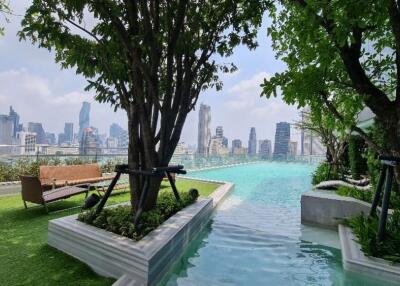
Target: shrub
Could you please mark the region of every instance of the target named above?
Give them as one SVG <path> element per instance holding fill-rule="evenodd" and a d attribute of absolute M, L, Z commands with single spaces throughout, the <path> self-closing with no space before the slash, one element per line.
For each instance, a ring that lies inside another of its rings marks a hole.
<path fill-rule="evenodd" d="M 351 173 L 353 178 L 356 179 L 360 179 L 361 175 L 366 174 L 367 172 L 367 163 L 366 158 L 362 157 L 365 152 L 366 147 L 365 142 L 360 136 L 356 135 L 352 135 L 350 138 L 349 143 L 349 160 Z"/>
<path fill-rule="evenodd" d="M 173 193 L 169 191 L 161 191 L 157 200 L 157 204 L 155 208 L 147 212 L 143 212 L 140 218 L 140 222 L 137 229 L 135 227 L 133 221 L 134 215 L 131 211 L 131 206 L 127 205 L 109 208 L 105 208 L 100 214 L 96 215 L 95 210 L 92 210 L 82 213 L 78 216 L 78 220 L 120 235 L 128 237 L 134 240 L 139 240 L 147 234 L 156 228 L 166 220 L 180 210 L 196 201 L 198 197 L 198 192 L 193 192 L 192 190 L 188 192 L 180 192 L 181 201 L 179 202 L 176 200 Z"/>
<path fill-rule="evenodd" d="M 400 210 L 395 210 L 391 217 L 388 218 L 385 237 L 382 242 L 378 243 L 376 239 L 379 221 L 378 217 L 370 217 L 363 214 L 345 220 L 345 224 L 351 227 L 357 238 L 358 242 L 361 246 L 362 251 L 368 256 L 380 257 L 393 262 L 400 262 Z"/>
<path fill-rule="evenodd" d="M 315 185 L 316 185 L 323 181 L 330 180 L 338 179 L 339 177 L 338 173 L 333 171 L 333 167 L 330 173 L 331 174 L 329 174 L 330 164 L 327 162 L 322 162 L 316 169 L 312 175 L 312 184 Z"/>
<path fill-rule="evenodd" d="M 369 202 L 371 203 L 373 199 L 373 192 L 371 191 L 358 190 L 354 188 L 344 187 L 339 187 L 337 191 L 335 192 L 339 195 L 344 196 L 351 197 L 364 201 Z"/>

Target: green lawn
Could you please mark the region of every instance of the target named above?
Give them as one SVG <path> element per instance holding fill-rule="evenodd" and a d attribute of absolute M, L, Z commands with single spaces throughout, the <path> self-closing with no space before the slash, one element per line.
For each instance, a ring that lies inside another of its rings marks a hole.
<path fill-rule="evenodd" d="M 42 206 L 29 205 L 33 207 L 25 211 L 20 195 L 0 197 L 0 285 L 106 285 L 111 285 L 115 280 L 100 277 L 84 264 L 67 255 L 52 248 L 47 245 L 47 226 L 49 220 L 80 212 L 79 208 L 67 210 L 47 215 Z M 192 188 L 197 188 L 202 196 L 207 196 L 215 190 L 218 185 L 214 184 L 178 179 L 177 184 L 178 189 L 183 191 Z M 50 212 L 78 206 L 82 204 L 85 195 L 81 195 L 62 201 L 53 203 L 49 205 Z M 129 200 L 129 192 L 119 192 L 109 198 L 108 204 L 120 203 Z"/>

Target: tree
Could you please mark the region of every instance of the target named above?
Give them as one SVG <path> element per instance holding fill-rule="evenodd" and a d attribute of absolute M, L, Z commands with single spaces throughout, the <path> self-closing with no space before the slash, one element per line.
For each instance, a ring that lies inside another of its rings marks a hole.
<path fill-rule="evenodd" d="M 376 120 L 384 129 L 387 148 L 378 145 L 364 132 L 355 125 L 349 127 L 360 134 L 367 143 L 381 153 L 400 156 L 400 95 L 400 4 L 398 0 L 330 1 L 302 0 L 284 0 L 280 9 L 271 9 L 273 23 L 268 32 L 273 40 L 273 48 L 277 51 L 277 55 L 287 64 L 287 71 L 277 74 L 263 84 L 264 94 L 270 96 L 276 93 L 276 88 L 281 87 L 285 100 L 289 103 L 297 103 L 301 106 L 312 103 L 318 106 L 325 106 L 339 119 L 345 122 L 355 109 L 365 106 L 371 109 L 376 116 Z M 346 109 L 338 110 L 334 104 L 339 102 Z M 400 169 L 395 174 L 400 183 Z"/>
<path fill-rule="evenodd" d="M 180 0 L 154 0 L 150 1 L 138 0 L 88 0 L 76 1 L 34 0 L 22 22 L 23 29 L 20 33 L 21 39 L 29 38 L 32 42 L 43 48 L 54 50 L 56 60 L 64 68 L 75 67 L 77 72 L 87 78 L 89 83 L 87 89 L 95 89 L 97 101 L 110 103 L 116 109 L 121 108 L 126 111 L 128 119 L 129 140 L 128 165 L 132 169 L 150 170 L 154 167 L 167 166 L 178 143 L 187 114 L 194 108 L 201 90 L 211 87 L 222 88 L 218 76 L 218 71 L 229 72 L 235 69 L 234 65 L 218 64 L 212 55 L 218 54 L 223 57 L 231 55 L 235 46 L 243 43 L 253 50 L 257 45 L 255 40 L 257 29 L 261 24 L 263 12 L 266 6 L 265 1 L 231 0 L 222 1 L 200 0 L 196 1 Z M 143 210 L 149 210 L 155 206 L 162 178 L 154 177 L 149 182 L 148 194 L 144 202 Z M 130 175 L 130 184 L 132 209 L 136 210 L 143 185 L 141 177 Z"/>
<path fill-rule="evenodd" d="M 315 110 L 311 109 L 307 112 L 303 111 L 303 120 L 301 122 L 297 122 L 296 125 L 299 129 L 307 130 L 318 136 L 323 144 L 327 149 L 327 153 L 330 157 L 329 163 L 331 164 L 332 170 L 333 173 L 337 174 L 347 146 L 348 140 L 350 136 L 350 132 L 342 122 L 337 119 L 325 108 Z"/>
<path fill-rule="evenodd" d="M 11 12 L 11 8 L 10 10 L 8 3 L 7 4 L 5 0 L 0 0 L 0 15 L 3 16 L 5 21 L 7 22 L 9 21 L 7 17 Z M 0 26 L 0 36 L 4 34 L 4 27 Z"/>

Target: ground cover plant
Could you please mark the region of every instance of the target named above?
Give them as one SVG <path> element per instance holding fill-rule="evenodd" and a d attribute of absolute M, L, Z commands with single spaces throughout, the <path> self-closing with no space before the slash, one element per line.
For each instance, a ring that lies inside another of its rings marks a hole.
<path fill-rule="evenodd" d="M 368 256 L 379 257 L 394 262 L 400 262 L 400 210 L 395 210 L 393 214 L 388 218 L 385 236 L 383 241 L 379 242 L 376 240 L 379 221 L 378 217 L 372 217 L 362 214 L 345 220 L 345 224 L 351 227 L 357 238 L 358 243 L 360 244 L 363 252 Z"/>
<path fill-rule="evenodd" d="M 107 208 L 102 210 L 100 214 L 96 214 L 96 209 L 79 214 L 78 220 L 120 235 L 128 237 L 134 240 L 139 240 L 156 228 L 170 217 L 182 209 L 194 203 L 197 199 L 199 195 L 197 190 L 191 189 L 190 191 L 180 192 L 180 201 L 177 201 L 173 194 L 170 190 L 166 191 L 165 190 L 161 191 L 158 197 L 156 207 L 142 214 L 140 222 L 136 228 L 133 221 L 134 215 L 129 205 L 120 206 L 113 208 Z"/>
<path fill-rule="evenodd" d="M 101 277 L 92 272 L 86 265 L 63 253 L 52 248 L 47 245 L 47 226 L 49 220 L 73 214 L 79 213 L 80 208 L 64 210 L 68 208 L 81 206 L 85 195 L 75 196 L 66 200 L 48 204 L 51 214 L 47 215 L 43 207 L 31 205 L 28 211 L 24 209 L 20 195 L 0 197 L 0 285 L 47 285 L 52 286 L 63 285 L 111 285 L 114 280 Z M 214 184 L 178 179 L 177 188 L 183 192 L 191 188 L 199 189 L 200 196 L 207 196 L 215 190 L 218 185 Z M 129 192 L 119 192 L 109 198 L 108 204 L 127 202 L 130 198 Z M 163 192 L 172 192 L 169 188 L 168 183 L 163 183 Z M 56 213 L 53 211 L 61 211 Z"/>

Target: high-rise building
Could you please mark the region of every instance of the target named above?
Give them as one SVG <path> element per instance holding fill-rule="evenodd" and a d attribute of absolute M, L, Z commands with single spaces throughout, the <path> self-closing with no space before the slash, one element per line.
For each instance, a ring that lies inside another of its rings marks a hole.
<path fill-rule="evenodd" d="M 249 136 L 248 147 L 248 153 L 250 156 L 254 156 L 256 155 L 257 147 L 257 143 L 256 132 L 255 127 L 251 127 Z"/>
<path fill-rule="evenodd" d="M 0 145 L 11 145 L 13 142 L 13 122 L 11 118 L 7 115 L 0 115 Z M 11 153 L 11 147 L 1 147 L 0 149 L 0 153 Z"/>
<path fill-rule="evenodd" d="M 221 126 L 217 126 L 216 129 L 216 137 L 218 138 L 222 138 L 223 136 L 223 127 Z"/>
<path fill-rule="evenodd" d="M 261 159 L 270 159 L 271 157 L 272 150 L 271 141 L 266 139 L 267 140 L 260 140 L 259 149 L 259 155 Z"/>
<path fill-rule="evenodd" d="M 36 144 L 36 133 L 32 132 L 19 131 L 16 135 L 16 144 L 21 146 L 15 148 L 17 149 L 16 153 L 19 154 L 35 154 Z"/>
<path fill-rule="evenodd" d="M 114 138 L 118 138 L 120 135 L 124 130 L 121 126 L 116 123 L 112 123 L 114 124 L 111 124 L 109 131 L 109 136 Z"/>
<path fill-rule="evenodd" d="M 129 135 L 128 131 L 124 130 L 122 130 L 119 135 L 118 140 L 118 147 L 121 148 L 128 148 L 129 144 Z"/>
<path fill-rule="evenodd" d="M 273 157 L 274 160 L 283 160 L 287 158 L 287 155 L 289 151 L 290 131 L 290 124 L 286 122 L 280 122 L 276 124 L 275 143 Z"/>
<path fill-rule="evenodd" d="M 33 122 L 29 122 L 28 125 L 28 132 L 32 132 L 36 133 L 36 144 L 47 144 L 47 141 L 46 134 L 43 128 L 42 123 Z"/>
<path fill-rule="evenodd" d="M 81 142 L 83 138 L 83 133 L 85 129 L 89 128 L 90 122 L 90 103 L 88 102 L 83 102 L 82 105 L 79 115 L 79 126 L 78 141 Z"/>
<path fill-rule="evenodd" d="M 65 139 L 66 143 L 72 144 L 74 137 L 73 127 L 73 123 L 66 122 L 64 126 L 64 131 Z"/>
<path fill-rule="evenodd" d="M 294 158 L 297 154 L 297 147 L 298 143 L 293 141 L 290 141 L 289 144 L 289 150 L 288 155 L 292 158 Z"/>
<path fill-rule="evenodd" d="M 56 143 L 56 137 L 54 133 L 51 133 L 47 132 L 45 133 L 46 135 L 47 144 L 52 145 L 56 145 L 57 141 Z"/>
<path fill-rule="evenodd" d="M 21 131 L 22 127 L 23 126 L 19 124 L 20 117 L 19 117 L 18 113 L 17 113 L 13 110 L 12 106 L 10 106 L 9 115 L 13 123 L 13 137 L 16 138 L 16 133 L 20 131 Z"/>
<path fill-rule="evenodd" d="M 80 147 L 80 154 L 85 155 L 93 155 L 98 154 L 98 144 L 95 132 L 92 128 L 87 128 L 83 130 L 83 132 L 82 139 Z"/>
<path fill-rule="evenodd" d="M 202 155 L 207 155 L 208 153 L 209 145 L 211 137 L 210 127 L 211 119 L 211 110 L 210 106 L 201 103 L 199 112 L 198 133 L 198 153 Z"/>

